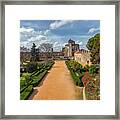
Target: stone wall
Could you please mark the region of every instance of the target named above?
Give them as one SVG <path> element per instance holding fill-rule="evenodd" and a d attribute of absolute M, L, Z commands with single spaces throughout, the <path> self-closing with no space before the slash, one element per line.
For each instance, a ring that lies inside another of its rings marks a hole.
<path fill-rule="evenodd" d="M 90 58 L 90 52 L 85 50 L 82 50 L 78 51 L 74 53 L 74 57 L 75 61 L 77 61 L 78 62 L 84 66 L 88 64 L 89 65 L 91 65 Z"/>

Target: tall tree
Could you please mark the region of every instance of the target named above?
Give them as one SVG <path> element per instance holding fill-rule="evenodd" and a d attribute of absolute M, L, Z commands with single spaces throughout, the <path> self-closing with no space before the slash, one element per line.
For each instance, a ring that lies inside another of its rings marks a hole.
<path fill-rule="evenodd" d="M 92 63 L 93 64 L 99 64 L 100 62 L 100 34 L 96 34 L 95 36 L 89 39 L 86 46 L 90 51 L 91 55 L 90 53 L 91 59 L 90 59 Z"/>
<path fill-rule="evenodd" d="M 34 42 L 31 49 L 31 61 L 34 62 L 39 60 L 39 49 L 36 49 L 36 46 Z"/>

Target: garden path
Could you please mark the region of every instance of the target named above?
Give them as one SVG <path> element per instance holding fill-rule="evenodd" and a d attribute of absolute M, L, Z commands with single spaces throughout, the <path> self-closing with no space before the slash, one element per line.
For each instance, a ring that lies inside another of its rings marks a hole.
<path fill-rule="evenodd" d="M 31 96 L 30 95 L 29 100 L 72 100 L 77 99 L 75 93 L 76 95 L 75 90 L 75 86 L 72 79 L 70 75 L 70 73 L 66 65 L 65 66 L 65 61 L 55 61 L 55 63 L 49 72 L 45 77 L 41 86 L 41 82 L 37 87 L 35 87 L 33 92 Z"/>

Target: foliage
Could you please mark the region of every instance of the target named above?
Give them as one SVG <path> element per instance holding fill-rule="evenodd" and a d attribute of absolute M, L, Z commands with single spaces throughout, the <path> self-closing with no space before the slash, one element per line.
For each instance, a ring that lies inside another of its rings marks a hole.
<path fill-rule="evenodd" d="M 26 100 L 29 96 L 33 90 L 33 86 L 31 85 L 29 85 L 20 95 L 20 99 L 22 100 Z"/>
<path fill-rule="evenodd" d="M 48 70 L 51 68 L 54 63 L 53 61 L 48 61 L 46 65 L 45 63 L 45 69 Z"/>
<path fill-rule="evenodd" d="M 88 64 L 84 66 L 84 69 L 87 73 L 89 70 L 90 66 Z"/>
<path fill-rule="evenodd" d="M 92 80 L 90 80 L 87 84 L 85 88 L 86 99 L 87 98 L 89 100 L 99 100 L 100 98 L 99 94 L 100 96 L 100 88 L 96 83 L 96 81 Z"/>
<path fill-rule="evenodd" d="M 22 80 L 25 79 L 25 80 L 30 78 L 31 74 L 32 73 L 23 73 L 21 78 Z"/>
<path fill-rule="evenodd" d="M 65 62 L 67 66 L 70 71 L 72 78 L 77 86 L 83 87 L 83 84 L 81 78 L 83 77 L 83 73 L 78 72 L 81 71 L 83 69 L 82 66 L 82 65 L 75 61 L 69 60 L 71 61 L 65 61 Z"/>
<path fill-rule="evenodd" d="M 73 69 L 73 71 L 78 72 L 76 71 L 81 71 L 82 69 L 82 65 L 79 63 L 73 60 L 69 60 L 71 61 L 66 61 L 66 63 L 68 63 L 70 69 Z"/>
<path fill-rule="evenodd" d="M 23 73 L 21 77 L 20 78 L 20 91 L 22 92 L 30 83 L 31 79 L 30 78 L 31 74 L 29 73 Z"/>
<path fill-rule="evenodd" d="M 32 62 L 39 61 L 39 49 L 36 49 L 36 46 L 34 42 L 33 45 L 31 49 L 31 60 Z"/>
<path fill-rule="evenodd" d="M 91 74 L 90 76 L 89 72 L 85 72 L 84 76 L 82 77 L 82 81 L 84 85 L 85 86 L 86 86 L 88 82 L 92 79 Z"/>
<path fill-rule="evenodd" d="M 92 63 L 93 64 L 99 64 L 100 62 L 100 34 L 96 34 L 96 35 L 88 40 L 86 47 L 90 50 L 91 54 L 90 53 L 91 59 L 90 59 Z"/>
<path fill-rule="evenodd" d="M 27 72 L 31 73 L 35 71 L 36 69 L 37 71 L 37 63 L 31 62 L 27 64 L 26 68 Z"/>
<path fill-rule="evenodd" d="M 22 73 L 22 77 L 20 77 L 20 89 L 21 99 L 27 99 L 26 95 L 27 97 L 29 94 L 29 92 L 26 92 L 26 90 L 30 85 L 35 86 L 37 86 L 41 80 L 42 80 L 45 75 L 46 75 L 48 69 L 49 70 L 51 68 L 54 63 L 53 61 L 49 61 L 45 64 L 46 63 L 38 64 L 37 65 L 37 66 L 34 72 L 30 73 Z M 34 64 L 36 63 L 32 63 L 30 64 Z"/>
<path fill-rule="evenodd" d="M 78 86 L 83 87 L 84 85 L 82 81 L 82 77 L 83 77 L 85 73 L 81 73 L 79 76 L 79 79 Z"/>
<path fill-rule="evenodd" d="M 37 76 L 32 77 L 33 81 L 32 83 L 31 83 L 34 87 L 38 85 L 39 83 L 43 78 L 47 72 L 47 70 L 45 70 L 45 71 L 41 73 Z"/>
<path fill-rule="evenodd" d="M 99 73 L 99 65 L 91 65 L 89 69 L 89 73 L 91 74 L 95 74 Z"/>
<path fill-rule="evenodd" d="M 77 62 L 73 62 L 73 63 L 72 67 L 74 71 L 77 71 L 82 69 L 82 65 Z"/>
<path fill-rule="evenodd" d="M 84 86 L 85 87 L 85 91 L 86 97 L 88 100 L 99 100 L 100 98 L 100 82 L 99 65 L 95 65 L 87 66 L 89 65 L 84 66 L 84 69 L 81 65 L 77 65 L 80 64 L 75 61 L 71 60 L 68 61 L 65 61 L 65 62 L 67 66 L 70 71 L 72 77 L 75 83 L 75 85 L 82 87 Z"/>

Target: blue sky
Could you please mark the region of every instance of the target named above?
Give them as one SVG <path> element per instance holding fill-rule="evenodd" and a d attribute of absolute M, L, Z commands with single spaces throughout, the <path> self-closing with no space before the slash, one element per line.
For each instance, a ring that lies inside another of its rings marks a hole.
<path fill-rule="evenodd" d="M 80 45 L 80 48 L 85 49 L 86 49 L 86 44 L 89 39 L 90 38 L 96 34 L 96 33 L 100 33 L 100 21 L 98 20 L 21 20 L 20 23 L 20 45 L 23 46 L 30 48 L 31 48 L 32 44 L 33 43 L 34 43 L 38 46 L 43 43 L 49 43 L 53 44 L 53 50 L 56 51 L 60 51 L 68 41 L 70 38 L 74 40 L 76 43 Z"/>

